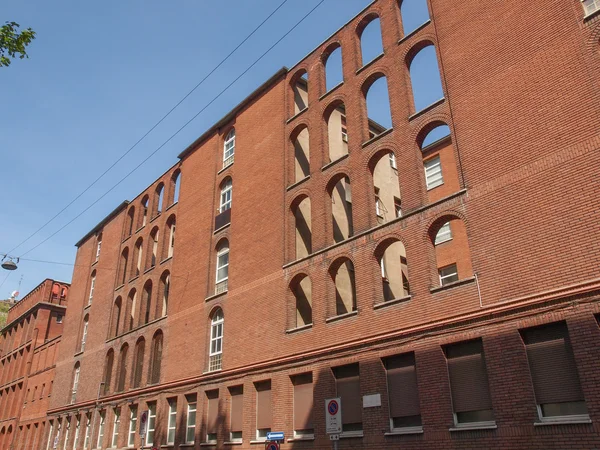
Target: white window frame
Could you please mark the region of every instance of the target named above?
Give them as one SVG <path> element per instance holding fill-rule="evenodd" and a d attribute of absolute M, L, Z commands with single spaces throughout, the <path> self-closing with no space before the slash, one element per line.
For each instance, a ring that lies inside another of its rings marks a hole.
<path fill-rule="evenodd" d="M 100 256 L 101 250 L 102 239 L 99 239 L 97 242 L 97 248 L 95 260 L 98 261 Z"/>
<path fill-rule="evenodd" d="M 76 397 L 78 386 L 80 374 L 80 365 L 78 365 L 75 369 L 74 377 L 73 382 L 71 400 L 71 404 L 74 404 L 76 401 Z"/>
<path fill-rule="evenodd" d="M 148 406 L 148 419 L 147 423 L 146 436 L 144 444 L 147 446 L 153 446 L 154 442 L 154 437 L 156 421 L 156 403 L 149 403 Z"/>
<path fill-rule="evenodd" d="M 111 442 L 111 448 L 116 448 L 118 443 L 119 430 L 120 422 L 120 409 L 115 407 L 114 412 L 113 427 L 112 431 Z"/>
<path fill-rule="evenodd" d="M 397 166 L 395 154 L 393 153 L 388 153 L 389 160 L 390 164 L 390 167 L 395 170 L 397 170 Z"/>
<path fill-rule="evenodd" d="M 600 11 L 600 0 L 582 0 L 582 5 L 584 9 L 584 12 L 586 17 L 591 15 L 599 11 Z"/>
<path fill-rule="evenodd" d="M 173 445 L 175 440 L 176 432 L 177 410 L 177 399 L 171 399 L 167 402 L 169 403 L 169 408 L 167 430 L 167 445 Z M 170 435 L 172 431 L 172 439 Z"/>
<path fill-rule="evenodd" d="M 224 317 L 221 312 L 220 318 L 213 317 L 211 321 L 211 332 L 210 343 L 209 356 L 219 355 L 223 353 L 223 346 L 224 324 Z M 217 346 L 219 350 L 213 350 L 213 346 L 216 349 Z M 219 331 L 220 329 L 220 334 L 216 335 Z"/>
<path fill-rule="evenodd" d="M 235 128 L 232 128 L 228 133 L 226 137 L 224 142 L 223 153 L 223 168 L 233 163 L 233 158 L 235 154 L 235 147 L 236 135 Z"/>
<path fill-rule="evenodd" d="M 225 255 L 229 255 L 229 247 L 227 247 L 218 251 L 217 256 L 216 279 L 216 284 L 229 280 L 228 279 L 229 256 L 227 258 L 227 263 L 220 265 L 220 258 Z M 220 269 L 224 269 L 225 267 L 227 270 L 227 274 L 224 278 L 219 278 L 219 273 Z"/>
<path fill-rule="evenodd" d="M 66 425 L 65 436 L 63 446 L 63 450 L 67 450 L 67 447 L 70 429 L 71 422 L 69 418 L 67 418 L 66 421 Z"/>
<path fill-rule="evenodd" d="M 451 264 L 438 269 L 439 278 L 440 282 L 440 286 L 443 286 L 459 281 L 458 272 L 456 263 Z M 444 285 L 444 280 L 452 277 L 456 276 L 457 279 L 454 281 L 445 283 Z M 443 275 L 442 272 L 445 270 L 450 269 L 453 268 L 454 270 L 453 272 L 447 273 Z"/>
<path fill-rule="evenodd" d="M 220 202 L 219 213 L 222 213 L 227 210 L 231 208 L 232 202 L 232 181 L 229 177 L 225 182 L 225 183 L 221 189 L 220 196 Z"/>
<path fill-rule="evenodd" d="M 168 257 L 172 257 L 174 252 L 174 246 L 175 236 L 176 224 L 175 222 L 171 225 L 170 229 L 169 244 L 168 253 Z"/>
<path fill-rule="evenodd" d="M 51 443 L 53 440 L 53 434 L 54 424 L 51 420 L 50 424 L 50 428 L 49 431 L 47 444 L 46 449 L 47 450 L 49 450 L 51 447 Z"/>
<path fill-rule="evenodd" d="M 77 420 L 75 429 L 75 433 L 73 443 L 73 450 L 77 450 L 77 446 L 79 438 L 80 432 L 81 420 L 81 416 L 77 416 L 76 419 Z"/>
<path fill-rule="evenodd" d="M 88 448 L 89 443 L 90 439 L 91 429 L 91 416 L 89 413 L 85 415 L 86 421 L 86 426 L 84 442 L 83 448 L 85 449 Z"/>
<path fill-rule="evenodd" d="M 430 190 L 444 184 L 443 177 L 440 155 L 439 154 L 431 158 L 424 161 L 424 166 L 425 178 L 427 190 Z"/>
<path fill-rule="evenodd" d="M 394 200 L 394 205 L 396 219 L 402 217 L 402 211 L 401 200 L 396 198 Z"/>
<path fill-rule="evenodd" d="M 137 414 L 138 410 L 137 406 L 130 408 L 130 418 L 128 434 L 128 438 L 127 447 L 134 447 L 135 443 L 135 437 L 137 429 Z"/>
<path fill-rule="evenodd" d="M 88 320 L 84 320 L 84 324 L 82 336 L 81 345 L 81 352 L 83 352 L 84 351 L 87 338 L 88 329 L 89 323 L 89 317 Z"/>
<path fill-rule="evenodd" d="M 96 449 L 101 449 L 102 447 L 102 443 L 104 435 L 105 420 L 106 416 L 106 411 L 100 411 L 99 413 L 100 419 L 98 433 Z"/>
<path fill-rule="evenodd" d="M 96 275 L 95 275 L 91 277 L 90 290 L 88 300 L 88 305 L 90 305 L 92 304 L 95 286 L 96 279 Z"/>
<path fill-rule="evenodd" d="M 450 223 L 450 221 L 447 222 L 441 226 L 438 231 L 435 238 L 435 245 L 438 245 L 451 240 L 453 239 Z"/>
<path fill-rule="evenodd" d="M 195 431 L 196 425 L 195 420 L 197 408 L 197 402 L 188 402 L 187 406 L 186 423 L 186 427 L 185 444 L 194 444 L 195 440 Z M 189 433 L 193 428 L 193 432 L 194 440 L 188 440 Z M 190 420 L 190 414 L 194 412 L 194 420 L 192 423 Z"/>

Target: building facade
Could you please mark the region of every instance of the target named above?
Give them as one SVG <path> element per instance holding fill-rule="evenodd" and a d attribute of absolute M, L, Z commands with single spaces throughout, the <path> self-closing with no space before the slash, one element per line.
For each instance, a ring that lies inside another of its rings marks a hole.
<path fill-rule="evenodd" d="M 324 400 L 340 396 L 343 422 L 339 448 L 382 448 L 589 449 L 600 446 L 600 303 L 598 223 L 600 148 L 600 17 L 592 0 L 546 0 L 542 4 L 511 1 L 486 3 L 423 1 L 425 15 L 415 21 L 397 0 L 376 0 L 293 68 L 282 69 L 179 155 L 179 162 L 130 202 L 123 203 L 79 242 L 56 377 L 42 448 L 258 448 L 271 430 L 285 432 L 284 449 L 329 448 Z M 367 56 L 361 41 L 370 27 L 380 27 L 381 51 Z M 336 80 L 330 66 L 341 52 L 341 78 Z M 139 433 L 143 411 L 148 412 L 145 434 Z M 378 85 L 388 94 L 371 101 Z M 16 448 L 35 448 L 22 439 Z M 380 118 L 387 108 L 389 121 Z"/>
<path fill-rule="evenodd" d="M 8 310 L 7 322 L 0 332 L 0 448 L 7 449 L 23 446 L 27 448 L 38 448 L 42 445 L 47 413 L 52 394 L 55 377 L 54 370 L 62 333 L 62 328 L 66 313 L 69 283 L 46 279 Z"/>

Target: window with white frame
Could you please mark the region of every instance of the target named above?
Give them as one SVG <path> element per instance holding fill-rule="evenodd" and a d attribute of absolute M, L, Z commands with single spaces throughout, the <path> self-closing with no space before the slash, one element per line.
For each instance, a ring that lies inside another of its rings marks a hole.
<path fill-rule="evenodd" d="M 235 139 L 236 137 L 234 128 L 232 128 L 227 135 L 225 139 L 224 145 L 223 162 L 223 167 L 226 167 L 233 163 L 234 159 L 235 147 Z"/>
<path fill-rule="evenodd" d="M 396 218 L 400 218 L 402 215 L 402 211 L 401 200 L 398 198 L 394 197 L 394 202 L 395 216 Z"/>
<path fill-rule="evenodd" d="M 85 433 L 84 444 L 83 448 L 85 449 L 88 448 L 90 440 L 91 432 L 91 414 L 87 413 L 85 417 L 86 419 L 86 426 Z"/>
<path fill-rule="evenodd" d="M 167 438 L 167 444 L 174 444 L 176 431 L 177 407 L 177 401 L 174 397 L 174 399 L 168 399 L 169 409 L 168 419 Z"/>
<path fill-rule="evenodd" d="M 397 169 L 396 158 L 394 153 L 389 153 L 388 155 L 389 157 L 390 167 L 393 169 Z"/>
<path fill-rule="evenodd" d="M 232 198 L 232 179 L 227 179 L 222 186 L 221 190 L 220 203 L 220 207 L 219 212 L 222 213 L 227 210 L 231 208 Z"/>
<path fill-rule="evenodd" d="M 376 187 L 375 188 L 375 199 L 376 215 L 379 217 L 383 217 L 383 206 L 380 197 L 380 189 Z"/>
<path fill-rule="evenodd" d="M 111 444 L 111 448 L 116 448 L 118 443 L 118 439 L 120 423 L 120 409 L 115 407 L 114 412 L 113 427 L 112 431 Z"/>
<path fill-rule="evenodd" d="M 77 392 L 80 373 L 80 366 L 78 362 L 75 368 L 73 382 L 71 400 L 71 404 L 74 404 L 76 400 L 76 396 Z"/>
<path fill-rule="evenodd" d="M 67 418 L 66 421 L 65 438 L 64 436 L 63 450 L 67 450 L 67 448 L 69 437 L 71 422 L 70 418 Z"/>
<path fill-rule="evenodd" d="M 81 351 L 83 352 L 85 348 L 86 338 L 87 340 L 87 333 L 88 331 L 89 319 L 87 315 L 84 319 L 84 323 L 83 328 L 81 343 Z"/>
<path fill-rule="evenodd" d="M 229 246 L 225 246 L 219 250 L 217 256 L 217 261 L 216 282 L 217 284 L 222 282 L 228 280 L 229 253 Z"/>
<path fill-rule="evenodd" d="M 440 285 L 443 286 L 455 282 L 459 280 L 457 270 L 456 264 L 453 264 L 446 266 L 439 269 L 439 273 Z"/>
<path fill-rule="evenodd" d="M 439 155 L 425 161 L 424 165 L 426 184 L 428 190 L 432 189 L 443 184 L 443 179 L 442 172 L 441 163 Z"/>
<path fill-rule="evenodd" d="M 75 433 L 73 442 L 73 446 L 72 448 L 73 450 L 77 450 L 77 449 L 80 433 L 81 420 L 80 416 L 77 416 L 76 421 Z"/>
<path fill-rule="evenodd" d="M 104 435 L 105 422 L 106 412 L 101 410 L 100 415 L 100 419 L 98 433 L 97 443 L 96 448 L 101 449 L 103 441 Z"/>
<path fill-rule="evenodd" d="M 154 439 L 156 419 L 156 403 L 148 403 L 148 418 L 146 434 L 145 445 L 152 446 L 154 443 Z"/>
<path fill-rule="evenodd" d="M 211 323 L 211 332 L 209 358 L 209 371 L 220 370 L 222 365 L 223 334 L 224 318 L 222 310 L 218 309 L 214 314 Z"/>
<path fill-rule="evenodd" d="M 193 444 L 195 440 L 196 409 L 197 409 L 196 397 L 188 399 L 187 411 L 186 424 L 186 436 L 185 440 L 186 444 Z"/>
<path fill-rule="evenodd" d="M 53 441 L 53 427 L 54 425 L 52 421 L 50 421 L 50 426 L 47 443 L 46 450 L 49 450 Z"/>
<path fill-rule="evenodd" d="M 102 238 L 102 234 L 99 234 L 97 238 L 97 246 L 95 260 L 98 261 L 100 256 L 101 250 Z"/>
<path fill-rule="evenodd" d="M 88 305 L 90 305 L 92 304 L 95 286 L 96 278 L 95 271 L 94 274 L 92 274 L 90 286 L 90 290 L 88 300 Z"/>
<path fill-rule="evenodd" d="M 438 231 L 435 238 L 435 245 L 438 245 L 445 242 L 452 240 L 452 234 L 450 224 L 450 222 L 446 222 Z"/>
<path fill-rule="evenodd" d="M 600 10 L 600 0 L 582 0 L 582 3 L 585 13 L 586 16 L 590 15 Z"/>
<path fill-rule="evenodd" d="M 137 427 L 137 406 L 130 406 L 130 418 L 128 434 L 128 439 L 127 446 L 132 448 L 135 444 L 135 438 Z"/>

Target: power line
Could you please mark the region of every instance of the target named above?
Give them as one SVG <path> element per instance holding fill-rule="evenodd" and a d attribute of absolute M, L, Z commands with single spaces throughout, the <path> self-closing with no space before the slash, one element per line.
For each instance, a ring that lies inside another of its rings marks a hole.
<path fill-rule="evenodd" d="M 49 236 L 45 239 L 29 250 L 21 255 L 21 257 L 26 255 L 46 242 L 57 234 L 80 217 L 118 186 L 137 170 L 146 162 L 184 129 L 204 111 L 226 92 L 232 86 L 247 73 L 267 55 L 274 48 L 293 31 L 319 7 L 326 0 L 322 0 L 306 14 L 291 28 L 282 36 L 258 58 L 227 86 L 222 90 L 207 104 L 202 108 L 190 119 L 181 127 L 134 168 L 129 172 L 107 191 L 98 198 L 80 213 Z"/>
<path fill-rule="evenodd" d="M 290 0 L 284 0 L 249 34 L 223 59 L 204 77 L 183 97 L 131 147 L 115 161 L 98 177 L 80 193 L 69 203 L 44 224 L 28 237 L 13 248 L 8 253 L 12 252 L 27 242 L 57 218 L 87 192 L 135 148 L 176 109 L 201 85 L 217 70 L 246 42 L 278 11 Z"/>

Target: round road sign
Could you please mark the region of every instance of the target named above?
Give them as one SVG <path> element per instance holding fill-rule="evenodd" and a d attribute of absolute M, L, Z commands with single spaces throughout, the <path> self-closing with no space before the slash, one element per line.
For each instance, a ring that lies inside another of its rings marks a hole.
<path fill-rule="evenodd" d="M 335 400 L 331 400 L 328 404 L 327 409 L 329 414 L 332 415 L 336 415 L 339 409 L 339 405 L 337 401 Z"/>
<path fill-rule="evenodd" d="M 267 442 L 265 446 L 265 450 L 280 450 L 280 448 L 279 443 L 275 442 Z"/>

